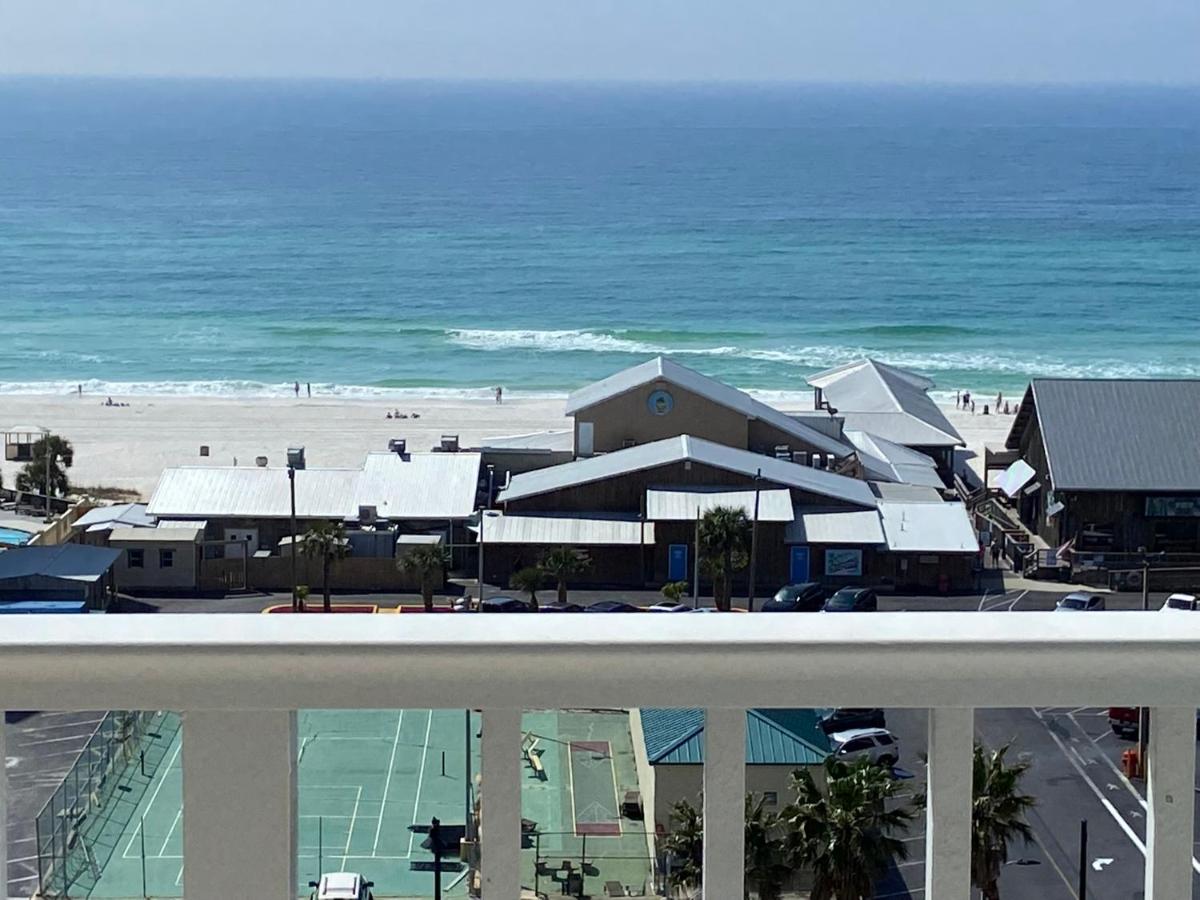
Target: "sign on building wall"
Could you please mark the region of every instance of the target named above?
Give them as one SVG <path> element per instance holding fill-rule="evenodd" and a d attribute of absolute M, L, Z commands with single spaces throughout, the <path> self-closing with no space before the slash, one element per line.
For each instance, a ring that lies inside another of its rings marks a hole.
<path fill-rule="evenodd" d="M 862 576 L 862 550 L 856 549 L 826 549 L 824 557 L 825 561 L 825 576 Z"/>
<path fill-rule="evenodd" d="M 1181 497 L 1161 496 L 1159 497 L 1146 497 L 1146 517 L 1200 517 L 1200 497 Z"/>

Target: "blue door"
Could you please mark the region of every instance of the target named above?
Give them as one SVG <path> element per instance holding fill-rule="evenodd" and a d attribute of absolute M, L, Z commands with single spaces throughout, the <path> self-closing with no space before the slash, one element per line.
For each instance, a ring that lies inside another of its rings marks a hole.
<path fill-rule="evenodd" d="M 669 548 L 668 567 L 668 581 L 684 581 L 688 579 L 688 544 L 671 544 Z"/>
<path fill-rule="evenodd" d="M 806 546 L 791 546 L 790 551 L 790 559 L 789 580 L 792 584 L 807 582 L 809 578 L 810 568 L 810 548 Z"/>

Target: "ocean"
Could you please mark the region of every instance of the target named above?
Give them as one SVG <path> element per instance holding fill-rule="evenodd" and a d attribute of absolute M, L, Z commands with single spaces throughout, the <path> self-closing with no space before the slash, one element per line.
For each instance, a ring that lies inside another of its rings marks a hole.
<path fill-rule="evenodd" d="M 297 379 L 328 395 L 383 396 L 415 391 L 480 396 L 499 383 L 512 395 L 558 394 L 660 352 L 741 387 L 784 393 L 803 389 L 806 374 L 868 354 L 928 374 L 945 390 L 1017 393 L 1031 376 L 1200 376 L 1200 89 L 456 84 L 439 83 L 20 79 L 0 79 L 0 393 L 66 392 L 78 384 L 100 393 L 281 394 Z"/>

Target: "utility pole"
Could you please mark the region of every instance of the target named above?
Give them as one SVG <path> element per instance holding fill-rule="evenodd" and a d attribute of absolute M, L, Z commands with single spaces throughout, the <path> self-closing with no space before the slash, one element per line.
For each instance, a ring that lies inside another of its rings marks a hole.
<path fill-rule="evenodd" d="M 1149 707 L 1139 707 L 1138 750 L 1138 772 L 1145 778 L 1145 771 L 1149 722 Z M 1149 561 L 1144 547 L 1140 547 L 1143 556 L 1142 569 L 1142 611 L 1149 611 L 1149 592 L 1150 570 Z"/>
<path fill-rule="evenodd" d="M 290 553 L 292 608 L 293 613 L 300 612 L 298 595 L 296 545 L 297 539 L 295 485 L 295 468 L 289 462 L 288 471 L 290 494 L 290 528 L 291 534 Z"/>
<path fill-rule="evenodd" d="M 695 539 L 693 569 L 693 608 L 698 608 L 700 560 L 700 528 L 701 518 L 700 505 L 697 506 L 695 533 Z"/>
<path fill-rule="evenodd" d="M 762 477 L 761 468 L 758 468 L 754 477 L 754 501 L 749 572 L 748 595 L 748 612 L 754 612 L 758 530 L 760 502 L 760 485 Z"/>
<path fill-rule="evenodd" d="M 1088 823 L 1085 819 L 1080 821 L 1080 841 L 1078 867 L 1078 900 L 1086 900 L 1087 891 L 1088 849 Z"/>

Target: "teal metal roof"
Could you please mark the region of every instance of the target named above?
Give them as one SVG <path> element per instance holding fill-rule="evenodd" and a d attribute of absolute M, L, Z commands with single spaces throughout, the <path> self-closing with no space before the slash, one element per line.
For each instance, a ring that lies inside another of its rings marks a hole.
<path fill-rule="evenodd" d="M 818 725 L 818 711 L 810 709 L 754 709 L 747 712 L 746 741 L 746 760 L 749 765 L 820 765 L 832 750 L 829 741 Z M 646 709 L 641 710 L 642 726 L 648 759 L 651 764 L 703 764 L 703 747 L 704 713 L 702 709 Z"/>

